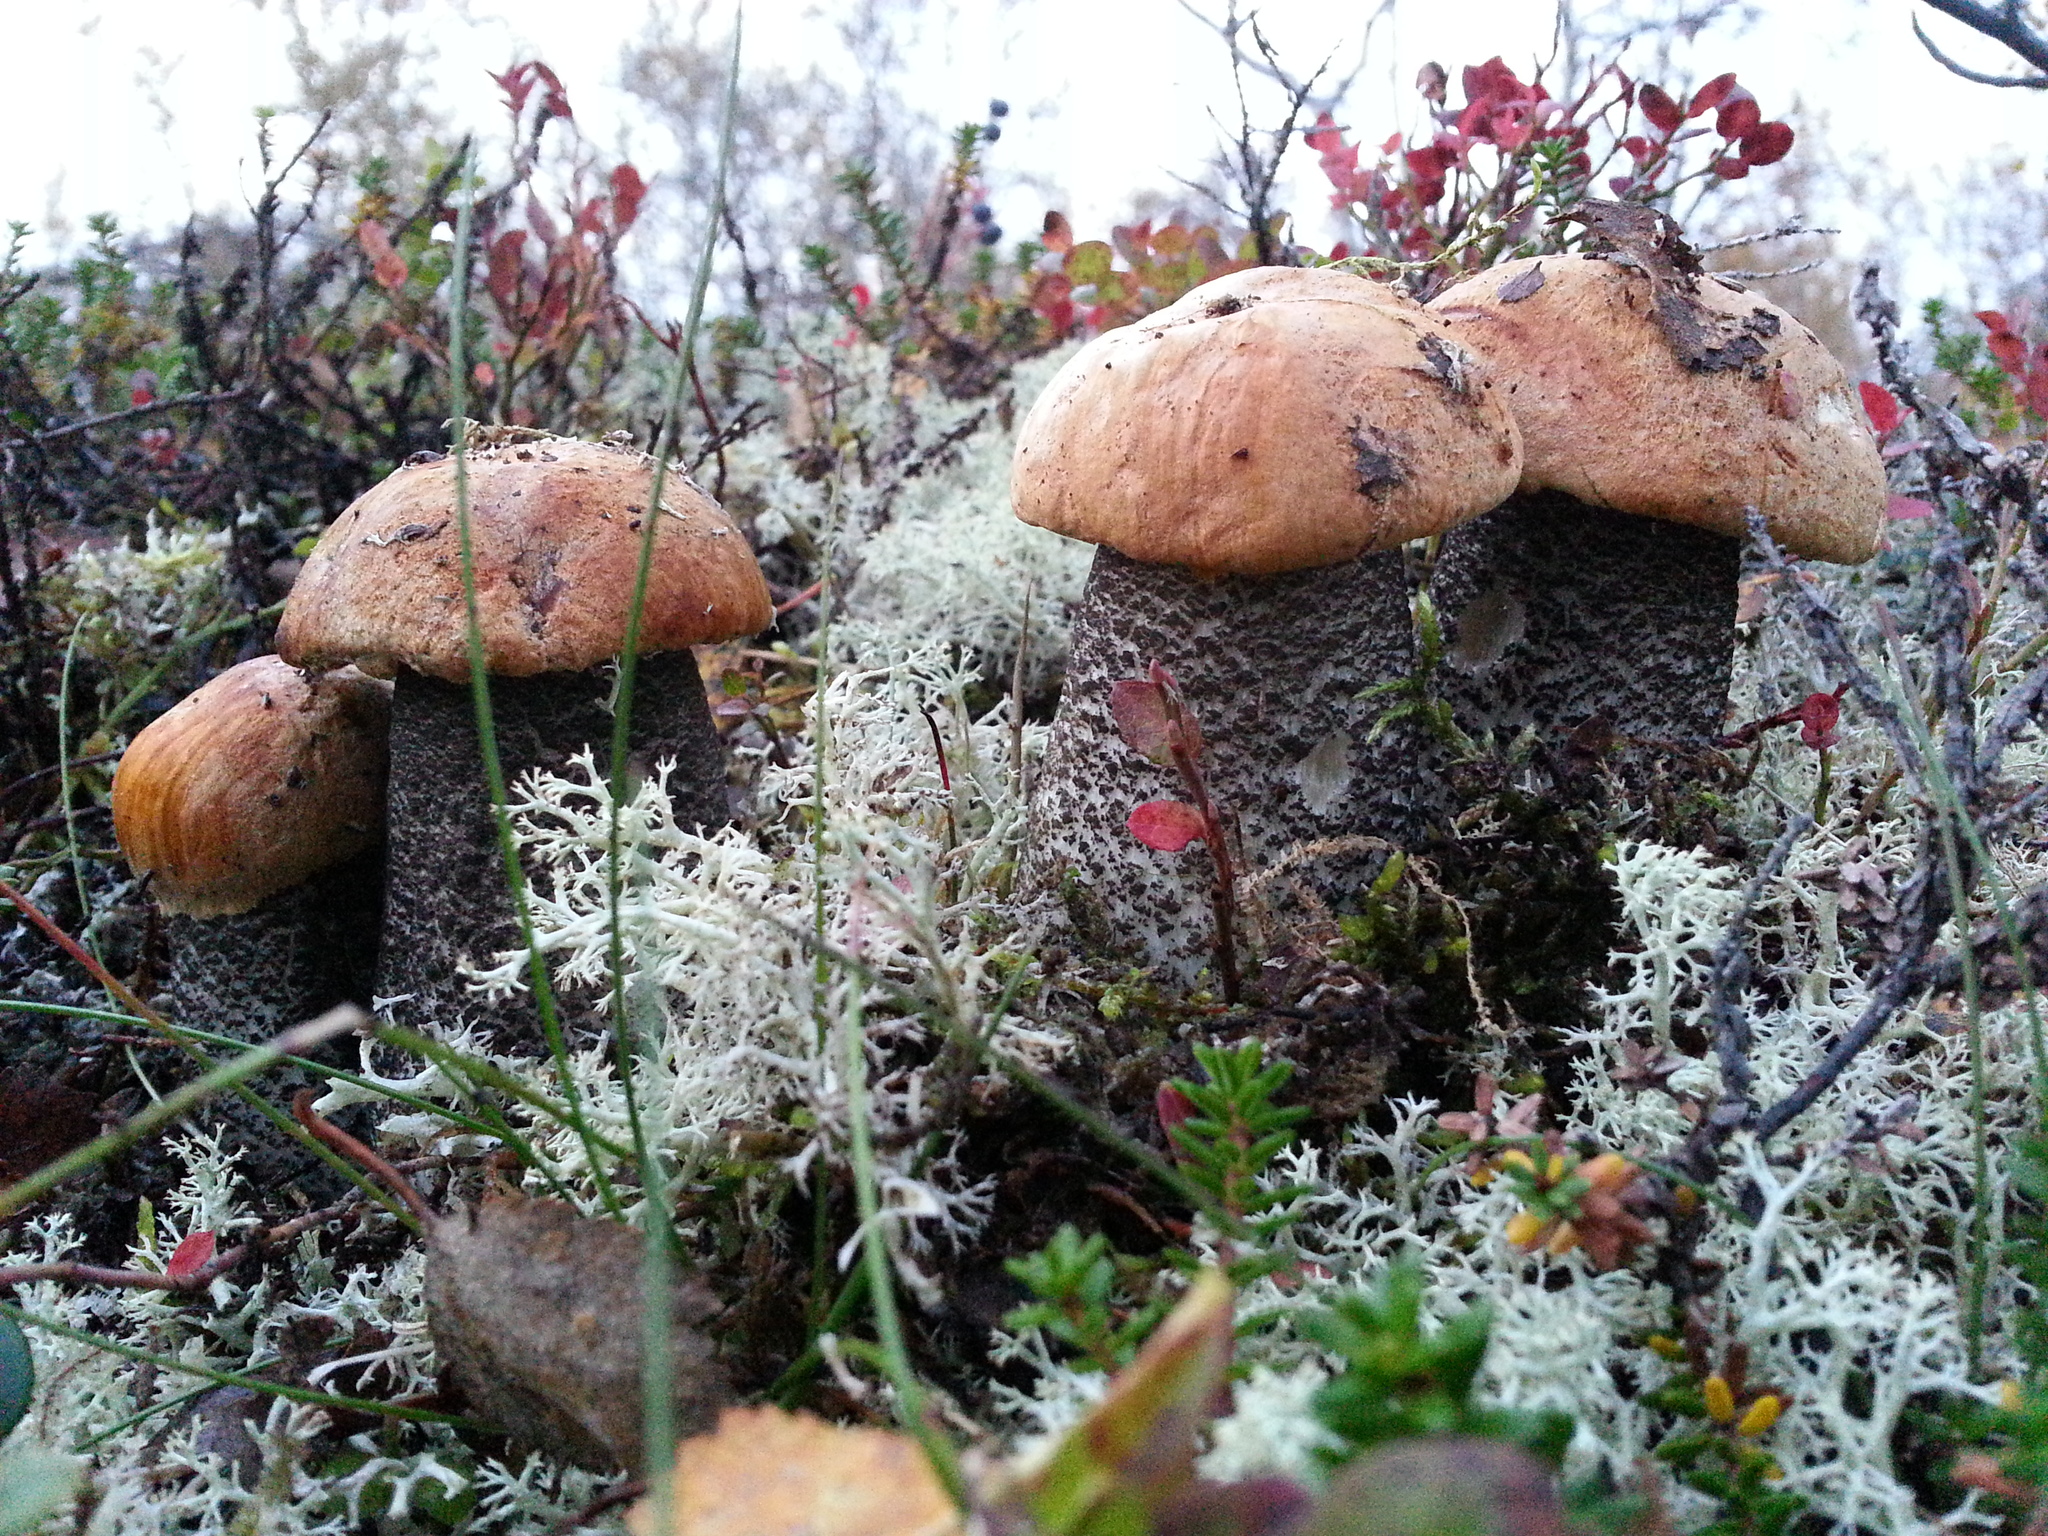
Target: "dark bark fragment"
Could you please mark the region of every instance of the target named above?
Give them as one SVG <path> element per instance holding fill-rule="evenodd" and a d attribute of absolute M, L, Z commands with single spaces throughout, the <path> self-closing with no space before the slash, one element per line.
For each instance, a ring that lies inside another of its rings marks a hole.
<path fill-rule="evenodd" d="M 1449 650 L 1438 683 L 1460 726 L 1477 736 L 1490 730 L 1504 741 L 1529 726 L 1546 735 L 1567 732 L 1598 715 L 1622 738 L 1698 744 L 1720 734 L 1729 695 L 1740 545 L 1723 535 L 1585 505 L 1567 496 L 1548 492 L 1521 496 L 1446 535 L 1432 583 Z"/>
<path fill-rule="evenodd" d="M 465 962 L 485 967 L 519 941 L 477 742 L 470 688 L 400 671 L 393 700 L 389 808 L 390 875 L 375 992 L 385 998 L 411 995 L 383 1010 L 387 1018 L 406 1027 L 465 1018 L 482 1026 L 500 1049 L 534 1049 L 541 1041 L 537 1009 L 527 992 L 494 1002 L 471 990 L 460 969 Z M 679 824 L 714 826 L 732 821 L 723 750 L 710 719 L 693 654 L 688 650 L 643 656 L 638 667 L 631 744 L 635 762 L 648 770 L 671 757 L 678 765 L 669 782 Z M 607 706 L 615 676 L 608 664 L 579 673 L 491 680 L 499 752 L 508 787 L 529 770 L 565 771 L 574 752 L 591 747 L 602 771 L 608 764 L 613 719 Z"/>
<path fill-rule="evenodd" d="M 1400 553 L 1369 554 L 1344 564 L 1273 577 L 1201 579 L 1180 568 L 1142 564 L 1106 548 L 1099 550 L 1074 622 L 1072 656 L 1052 736 L 1034 791 L 1024 890 L 1060 895 L 1083 943 L 1160 967 L 1162 979 L 1185 984 L 1212 961 L 1211 858 L 1198 843 L 1175 855 L 1140 845 L 1127 829 L 1126 818 L 1144 800 L 1185 796 L 1176 773 L 1140 758 L 1120 739 L 1108 709 L 1111 684 L 1141 676 L 1155 659 L 1174 673 L 1202 728 L 1211 793 L 1241 835 L 1240 873 L 1251 878 L 1301 844 L 1360 834 L 1410 845 L 1431 803 L 1439 756 L 1436 747 L 1399 726 L 1367 743 L 1387 701 L 1357 699 L 1361 689 L 1405 675 L 1412 665 L 1412 630 Z M 1324 903 L 1341 900 L 1382 857 L 1376 852 L 1307 859 L 1296 872 Z"/>

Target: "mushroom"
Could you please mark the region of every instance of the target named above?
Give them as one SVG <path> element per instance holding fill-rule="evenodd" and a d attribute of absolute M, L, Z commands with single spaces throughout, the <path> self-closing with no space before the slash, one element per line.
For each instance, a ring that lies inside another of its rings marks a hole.
<path fill-rule="evenodd" d="M 1170 980 L 1189 981 L 1211 953 L 1205 854 L 1165 854 L 1136 842 L 1126 823 L 1137 804 L 1181 786 L 1120 740 L 1110 707 L 1111 686 L 1160 662 L 1173 674 L 1209 745 L 1208 780 L 1219 807 L 1236 821 L 1241 868 L 1255 872 L 1298 848 L 1354 834 L 1407 842 L 1427 807 L 1416 762 L 1432 744 L 1401 725 L 1371 739 L 1387 702 L 1359 695 L 1413 668 L 1409 594 L 1399 547 L 1497 505 L 1521 472 L 1517 431 L 1485 373 L 1434 316 L 1380 284 L 1328 270 L 1264 268 L 1224 276 L 1133 326 L 1102 334 L 1068 361 L 1021 425 L 1011 487 L 1020 519 L 1100 545 L 1076 614 L 1069 671 L 1034 796 L 1022 891 L 1063 894 L 1079 932 L 1133 945 Z M 1367 865 L 1350 844 L 1298 871 L 1326 900 L 1344 896 Z"/>
<path fill-rule="evenodd" d="M 173 1013 L 188 1025 L 264 1040 L 343 1001 L 367 1002 L 380 910 L 390 686 L 349 669 L 309 677 L 275 656 L 262 655 L 217 676 L 138 733 L 121 758 L 112 789 L 116 838 L 134 870 L 151 875 L 154 898 L 167 916 Z"/>
<path fill-rule="evenodd" d="M 1697 744 L 1720 733 L 1729 690 L 1737 583 L 1747 507 L 1760 510 L 1776 540 L 1801 557 L 1856 564 L 1876 552 L 1887 506 L 1883 466 L 1839 365 L 1798 320 L 1731 280 L 1705 274 L 1670 234 L 1636 257 L 1554 256 L 1507 262 L 1444 290 L 1428 306 L 1468 348 L 1485 357 L 1521 428 L 1525 460 L 1516 496 L 1445 538 L 1432 585 L 1449 643 L 1442 693 L 1468 730 L 1564 732 L 1598 716 L 1623 737 Z"/>
<path fill-rule="evenodd" d="M 755 633 L 772 621 L 772 602 L 747 542 L 714 501 L 677 468 L 668 473 L 661 507 L 651 506 L 654 460 L 630 448 L 503 431 L 483 434 L 467 458 L 475 589 L 501 763 L 508 783 L 527 770 L 561 771 L 578 750 L 609 751 L 613 689 L 647 516 L 658 518 L 639 645 L 647 657 L 637 668 L 631 745 L 638 763 L 674 760 L 669 786 L 680 823 L 714 826 L 731 822 L 724 758 L 689 646 Z M 358 499 L 320 537 L 291 593 L 277 634 L 280 654 L 304 666 L 352 664 L 393 678 L 389 882 L 375 991 L 397 1023 L 478 1021 L 504 1046 L 539 1040 L 528 1010 L 511 1001 L 485 1001 L 460 973 L 520 944 L 475 730 L 453 459 L 404 466 Z"/>

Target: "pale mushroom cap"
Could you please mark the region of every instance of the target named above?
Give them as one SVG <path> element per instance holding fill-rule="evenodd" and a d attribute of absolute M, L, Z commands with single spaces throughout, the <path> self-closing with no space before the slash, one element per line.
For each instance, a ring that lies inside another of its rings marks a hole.
<path fill-rule="evenodd" d="M 154 894 L 165 910 L 203 918 L 241 912 L 370 846 L 383 836 L 391 686 L 348 669 L 310 677 L 273 655 L 243 662 L 211 680 L 138 733 L 119 761 L 111 795 L 116 838 L 133 869 L 154 874 Z"/>
<path fill-rule="evenodd" d="M 1587 503 L 1742 537 L 1748 505 L 1763 512 L 1773 537 L 1796 555 L 1840 562 L 1861 562 L 1876 552 L 1886 520 L 1887 494 L 1882 461 L 1840 365 L 1804 325 L 1760 296 L 1709 274 L 1698 279 L 1697 301 L 1761 345 L 1761 356 L 1736 366 L 1709 370 L 1687 367 L 1657 321 L 1649 276 L 1623 263 L 1584 256 L 1548 256 L 1504 263 L 1448 288 L 1428 305 L 1471 349 L 1484 355 L 1521 428 L 1524 457 L 1521 490 L 1558 490 Z"/>
<path fill-rule="evenodd" d="M 487 672 L 508 676 L 580 671 L 621 653 L 655 462 L 637 451 L 568 439 L 540 438 L 485 445 L 467 453 L 470 516 L 480 622 Z M 294 585 L 278 630 L 279 653 L 294 664 L 320 669 L 350 663 L 386 677 L 399 667 L 453 682 L 468 679 L 464 598 L 452 457 L 400 469 L 359 498 L 323 533 Z M 677 468 L 666 477 L 640 638 L 643 654 L 754 634 L 773 621 L 772 602 L 747 541 L 716 503 Z"/>
<path fill-rule="evenodd" d="M 1235 273 L 1200 287 L 1136 325 L 1102 334 L 1070 359 L 1029 412 L 1020 430 L 1012 475 L 1014 509 L 1022 520 L 1156 564 L 1182 565 L 1204 574 L 1272 574 L 1333 564 L 1449 528 L 1498 504 L 1514 489 L 1522 463 L 1517 430 L 1482 362 L 1457 343 L 1443 323 L 1387 286 L 1328 270 L 1264 268 Z"/>

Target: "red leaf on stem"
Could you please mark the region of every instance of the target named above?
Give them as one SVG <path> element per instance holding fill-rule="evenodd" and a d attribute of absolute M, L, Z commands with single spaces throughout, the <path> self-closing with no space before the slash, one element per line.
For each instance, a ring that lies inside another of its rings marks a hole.
<path fill-rule="evenodd" d="M 384 226 L 376 220 L 365 220 L 357 227 L 357 239 L 360 247 L 371 260 L 373 280 L 388 290 L 395 290 L 403 286 L 409 274 L 407 263 L 394 247 Z"/>
<path fill-rule="evenodd" d="M 1839 739 L 1837 731 L 1841 710 L 1841 689 L 1833 693 L 1812 693 L 1806 697 L 1798 708 L 1798 717 L 1801 723 L 1800 739 L 1804 745 L 1817 750 L 1833 747 Z"/>
<path fill-rule="evenodd" d="M 1139 805 L 1127 819 L 1127 828 L 1138 841 L 1159 851 L 1177 852 L 1186 848 L 1190 842 L 1204 839 L 1204 824 L 1200 813 L 1192 806 L 1180 801 L 1156 800 Z"/>
<path fill-rule="evenodd" d="M 1772 121 L 1763 123 L 1739 142 L 1742 159 L 1750 166 L 1759 167 L 1776 163 L 1789 153 L 1795 141 L 1795 131 L 1785 122 Z"/>
<path fill-rule="evenodd" d="M 1686 113 L 1686 117 L 1696 117 L 1720 107 L 1737 88 L 1737 75 L 1729 71 L 1712 79 L 1695 94 Z"/>
<path fill-rule="evenodd" d="M 165 1266 L 165 1273 L 170 1279 L 181 1280 L 191 1277 L 213 1259 L 216 1249 L 216 1236 L 210 1231 L 200 1231 L 188 1235 L 177 1245 Z"/>
<path fill-rule="evenodd" d="M 1168 1080 L 1158 1086 L 1155 1096 L 1155 1109 L 1162 1128 L 1171 1142 L 1173 1132 L 1195 1115 L 1195 1107 L 1192 1101 Z"/>
<path fill-rule="evenodd" d="M 1886 388 L 1873 382 L 1863 381 L 1858 387 L 1861 400 L 1873 430 L 1880 439 L 1889 436 L 1903 421 L 1904 413 L 1898 402 Z"/>
<path fill-rule="evenodd" d="M 622 233 L 636 221 L 646 190 L 645 180 L 632 164 L 623 162 L 610 173 L 613 230 Z"/>
<path fill-rule="evenodd" d="M 1672 97 L 1659 86 L 1647 84 L 1641 87 L 1638 97 L 1638 102 L 1645 117 L 1659 132 L 1668 135 L 1676 130 L 1684 120 L 1684 114 Z"/>
<path fill-rule="evenodd" d="M 1721 107 L 1716 118 L 1716 132 L 1726 140 L 1739 140 L 1754 132 L 1763 122 L 1760 108 L 1751 94 L 1745 89 L 1738 88 Z"/>
<path fill-rule="evenodd" d="M 1172 762 L 1171 719 L 1164 690 L 1151 681 L 1126 678 L 1113 683 L 1110 695 L 1110 711 L 1119 733 L 1128 746 L 1149 761 L 1162 765 Z"/>

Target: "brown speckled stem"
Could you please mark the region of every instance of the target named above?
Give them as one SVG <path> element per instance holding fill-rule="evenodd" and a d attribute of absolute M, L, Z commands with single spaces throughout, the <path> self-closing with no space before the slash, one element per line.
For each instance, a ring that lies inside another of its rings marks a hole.
<path fill-rule="evenodd" d="M 406 1027 L 466 1020 L 482 1025 L 500 1049 L 534 1049 L 541 1041 L 537 1008 L 529 992 L 494 1001 L 472 990 L 459 969 L 464 962 L 487 967 L 519 941 L 476 737 L 470 688 L 400 671 L 393 699 L 389 796 L 389 886 L 375 989 L 379 998 L 410 996 L 385 1008 L 384 1016 Z M 672 757 L 678 765 L 669 782 L 679 824 L 714 826 L 731 822 L 723 749 L 712 725 L 693 654 L 684 650 L 640 658 L 631 744 L 636 762 L 647 768 Z M 491 681 L 499 753 L 508 787 L 529 770 L 565 771 L 574 752 L 590 746 L 603 772 L 610 763 L 612 668 L 605 665 L 583 672 Z"/>
<path fill-rule="evenodd" d="M 1624 739 L 1697 744 L 1721 734 L 1731 678 L 1740 544 L 1724 535 L 1586 505 L 1556 492 L 1520 496 L 1445 535 L 1432 586 L 1450 650 L 1437 683 L 1461 727 L 1477 736 L 1491 730 L 1503 743 L 1528 726 L 1545 736 L 1569 731 L 1598 715 Z"/>
<path fill-rule="evenodd" d="M 1362 689 L 1406 675 L 1412 665 L 1412 629 L 1401 557 L 1395 551 L 1283 576 L 1201 579 L 1179 568 L 1142 564 L 1105 547 L 1098 552 L 1074 621 L 1071 659 L 1047 754 L 1037 776 L 1022 887 L 1026 894 L 1057 893 L 1082 946 L 1159 968 L 1160 979 L 1185 985 L 1213 961 L 1212 860 L 1198 843 L 1176 855 L 1141 845 L 1125 826 L 1130 812 L 1144 800 L 1185 797 L 1176 772 L 1141 759 L 1119 737 L 1107 707 L 1112 683 L 1141 676 L 1155 659 L 1174 673 L 1207 741 L 1206 776 L 1221 813 L 1239 830 L 1239 874 L 1254 880 L 1278 859 L 1314 841 L 1360 835 L 1408 846 L 1427 815 L 1438 755 L 1436 747 L 1401 726 L 1367 742 L 1388 701 L 1357 699 Z M 1381 855 L 1358 852 L 1304 860 L 1297 873 L 1321 901 L 1335 903 L 1353 892 Z"/>

